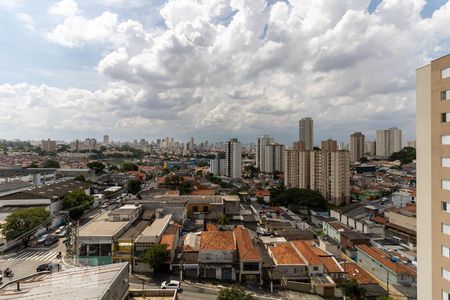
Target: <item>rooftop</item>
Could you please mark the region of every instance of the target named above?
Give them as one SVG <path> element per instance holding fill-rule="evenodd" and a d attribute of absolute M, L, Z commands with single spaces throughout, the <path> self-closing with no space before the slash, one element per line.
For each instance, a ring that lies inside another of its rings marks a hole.
<path fill-rule="evenodd" d="M 59 272 L 39 274 L 20 281 L 21 290 L 17 291 L 16 283 L 3 286 L 0 290 L 0 299 L 66 299 L 83 299 L 87 300 L 100 299 L 105 294 L 122 271 L 128 267 L 128 263 L 119 263 L 93 267 L 79 267 L 66 269 Z"/>
<path fill-rule="evenodd" d="M 276 264 L 279 265 L 304 265 L 306 264 L 304 260 L 300 257 L 292 246 L 291 244 L 286 242 L 287 243 L 281 243 L 274 246 L 270 246 L 269 249 Z"/>
<path fill-rule="evenodd" d="M 139 235 L 135 241 L 135 243 L 156 243 L 158 242 L 158 238 L 162 236 L 162 235 L 172 218 L 171 214 L 167 215 L 164 216 L 164 217 L 157 219 Z"/>
<path fill-rule="evenodd" d="M 130 221 L 110 221 L 108 216 L 108 212 L 105 212 L 100 215 L 81 228 L 79 232 L 79 238 L 88 237 L 112 237 L 120 232 Z"/>
<path fill-rule="evenodd" d="M 232 231 L 205 231 L 201 233 L 200 250 L 222 250 L 231 251 L 236 250 L 235 239 Z"/>
<path fill-rule="evenodd" d="M 416 271 L 409 267 L 401 263 L 396 263 L 390 260 L 391 256 L 388 254 L 378 249 L 365 245 L 359 245 L 358 244 L 357 249 L 365 253 L 382 264 L 393 272 L 396 273 L 408 273 L 414 276 L 416 276 Z"/>
<path fill-rule="evenodd" d="M 356 263 L 352 262 L 345 262 L 341 264 L 345 271 L 348 275 L 348 278 L 351 279 L 355 278 L 359 284 L 363 285 L 368 284 L 378 284 L 378 281 Z"/>
<path fill-rule="evenodd" d="M 19 189 L 23 189 L 30 188 L 34 185 L 30 183 L 18 180 L 14 181 L 12 181 L 1 183 L 0 184 L 0 193 L 2 193 L 10 191 L 14 191 Z"/>
<path fill-rule="evenodd" d="M 246 229 L 240 226 L 239 226 L 234 229 L 234 233 L 236 241 L 240 259 L 243 260 L 261 260 L 261 256 L 259 251 L 258 249 L 253 243 L 250 237 L 250 235 Z"/>

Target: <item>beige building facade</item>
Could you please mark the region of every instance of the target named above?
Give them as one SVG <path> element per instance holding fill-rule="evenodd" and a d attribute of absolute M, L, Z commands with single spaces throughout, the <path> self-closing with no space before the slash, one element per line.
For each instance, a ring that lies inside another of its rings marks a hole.
<path fill-rule="evenodd" d="M 365 139 L 365 135 L 360 132 L 356 132 L 350 135 L 350 137 L 349 152 L 350 150 L 350 160 L 351 162 L 355 162 L 359 161 L 363 156 L 364 158 Z"/>
<path fill-rule="evenodd" d="M 449 299 L 450 289 L 450 144 L 450 118 L 448 118 L 450 111 L 450 54 L 435 60 L 416 71 L 416 107 L 417 163 L 417 225 L 417 234 L 418 290 L 417 299 Z"/>

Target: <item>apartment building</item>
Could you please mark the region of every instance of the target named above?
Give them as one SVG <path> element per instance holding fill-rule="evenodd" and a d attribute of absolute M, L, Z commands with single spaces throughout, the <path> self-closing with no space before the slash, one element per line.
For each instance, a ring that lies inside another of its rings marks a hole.
<path fill-rule="evenodd" d="M 232 179 L 241 179 L 241 171 L 242 147 L 240 142 L 235 138 L 233 138 L 226 142 L 225 161 L 226 159 L 225 175 Z"/>
<path fill-rule="evenodd" d="M 47 140 L 42 140 L 41 143 L 41 150 L 45 152 L 56 152 L 56 141 L 53 141 L 49 139 Z"/>
<path fill-rule="evenodd" d="M 338 205 L 344 203 L 348 203 L 350 195 L 350 171 L 349 152 L 345 150 L 338 150 L 337 142 L 333 140 L 328 140 L 321 142 L 322 150 L 315 150 L 311 151 L 305 150 L 304 144 L 301 142 L 294 144 L 293 148 L 285 151 L 284 170 L 285 182 L 285 186 L 289 188 L 295 187 L 300 188 L 305 188 L 319 191 L 329 202 Z"/>
<path fill-rule="evenodd" d="M 305 150 L 312 150 L 314 146 L 314 131 L 313 126 L 314 128 L 314 122 L 312 118 L 308 117 L 304 118 L 302 118 L 299 122 L 299 141 L 304 143 L 305 147 Z"/>
<path fill-rule="evenodd" d="M 360 132 L 356 132 L 350 135 L 350 150 L 349 148 L 350 154 L 350 160 L 351 162 L 355 162 L 359 161 L 363 156 L 364 158 L 365 136 Z"/>
<path fill-rule="evenodd" d="M 376 130 L 376 156 L 382 157 L 389 157 L 392 153 L 400 151 L 402 148 L 402 131 L 395 127 L 384 130 Z"/>
<path fill-rule="evenodd" d="M 418 299 L 450 299 L 450 207 L 450 122 L 450 55 L 446 55 L 433 61 L 429 64 L 416 70 L 416 110 L 417 164 L 417 212 L 417 224 L 421 224 L 417 228 L 418 295 Z"/>
<path fill-rule="evenodd" d="M 262 169 L 260 169 L 261 171 L 266 173 L 283 172 L 284 168 L 283 163 L 284 165 L 284 150 L 285 146 L 281 144 L 276 143 L 272 143 L 270 144 L 265 146 L 264 155 L 264 164 Z"/>
<path fill-rule="evenodd" d="M 262 172 L 265 168 L 265 146 L 274 143 L 274 139 L 269 137 L 268 135 L 263 135 L 257 139 L 256 148 L 256 168 L 259 168 Z"/>

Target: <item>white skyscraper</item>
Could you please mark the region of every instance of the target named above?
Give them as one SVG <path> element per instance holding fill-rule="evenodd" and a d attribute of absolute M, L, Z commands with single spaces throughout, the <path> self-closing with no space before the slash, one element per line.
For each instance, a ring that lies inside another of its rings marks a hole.
<path fill-rule="evenodd" d="M 285 146 L 280 144 L 275 143 L 271 143 L 271 144 L 265 146 L 264 157 L 264 169 L 261 170 L 266 173 L 283 172 L 284 170 L 284 154 Z"/>
<path fill-rule="evenodd" d="M 225 157 L 226 162 L 225 173 L 226 176 L 232 179 L 241 179 L 241 165 L 242 147 L 240 142 L 235 137 L 226 142 Z"/>
<path fill-rule="evenodd" d="M 260 169 L 261 172 L 264 172 L 265 168 L 265 146 L 270 144 L 274 142 L 274 139 L 269 137 L 268 135 L 263 135 L 257 139 L 256 150 L 256 167 Z"/>
<path fill-rule="evenodd" d="M 314 146 L 314 129 L 313 131 L 314 124 L 313 119 L 309 117 L 305 117 L 307 118 L 302 118 L 299 122 L 299 141 L 304 143 L 305 149 L 306 150 L 312 150 Z"/>
<path fill-rule="evenodd" d="M 392 153 L 400 151 L 402 148 L 402 131 L 395 127 L 384 130 L 376 130 L 376 155 L 382 157 L 389 157 Z"/>
<path fill-rule="evenodd" d="M 109 136 L 108 135 L 104 135 L 103 139 L 103 143 L 104 145 L 108 145 L 109 143 Z"/>

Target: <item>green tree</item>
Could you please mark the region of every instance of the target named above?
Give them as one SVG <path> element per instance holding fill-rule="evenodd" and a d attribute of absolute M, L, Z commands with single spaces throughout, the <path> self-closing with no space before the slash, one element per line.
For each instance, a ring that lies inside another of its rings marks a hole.
<path fill-rule="evenodd" d="M 168 256 L 167 248 L 167 244 L 153 244 L 155 245 L 150 245 L 146 252 L 141 256 L 142 260 L 146 263 L 150 265 L 151 269 L 152 267 L 155 274 L 160 268 L 162 264 Z"/>
<path fill-rule="evenodd" d="M 2 233 L 6 238 L 8 240 L 14 239 L 23 235 L 29 232 L 31 233 L 21 240 L 25 246 L 27 246 L 33 230 L 37 230 L 39 226 L 48 225 L 51 219 L 50 216 L 50 212 L 42 208 L 23 208 L 25 209 L 20 209 L 12 213 L 6 217 L 5 222 L 1 227 Z"/>
<path fill-rule="evenodd" d="M 124 162 L 122 165 L 122 170 L 126 172 L 127 171 L 138 171 L 139 168 L 137 164 L 130 162 Z"/>
<path fill-rule="evenodd" d="M 141 184 L 143 184 L 139 181 L 134 179 L 128 181 L 127 188 L 128 193 L 135 195 L 139 193 L 141 189 Z"/>
<path fill-rule="evenodd" d="M 29 165 L 28 166 L 27 168 L 38 168 L 39 166 L 37 162 L 38 161 L 31 161 L 33 162 Z"/>
<path fill-rule="evenodd" d="M 378 299 L 376 300 L 393 300 L 395 299 L 390 296 L 381 296 L 376 298 Z"/>
<path fill-rule="evenodd" d="M 105 168 L 105 165 L 103 163 L 96 161 L 92 161 L 94 162 L 90 162 L 87 164 L 88 168 L 94 170 L 95 174 L 97 175 L 102 174 Z"/>
<path fill-rule="evenodd" d="M 393 161 L 398 160 L 400 160 L 401 164 L 406 164 L 410 163 L 414 160 L 416 159 L 416 149 L 411 147 L 404 147 L 403 149 L 397 152 L 395 152 L 390 156 L 389 160 Z"/>
<path fill-rule="evenodd" d="M 238 286 L 231 286 L 233 287 L 226 288 L 222 288 L 219 292 L 218 297 L 215 299 L 220 300 L 252 300 L 255 298 L 250 294 L 245 292 L 245 291 L 242 287 Z"/>
<path fill-rule="evenodd" d="M 366 157 L 362 157 L 360 160 L 361 163 L 365 163 L 369 162 L 368 158 Z"/>
<path fill-rule="evenodd" d="M 327 209 L 327 202 L 320 192 L 308 189 L 291 188 L 291 189 L 284 190 L 284 187 L 279 189 L 271 189 L 271 202 L 276 205 L 282 206 L 297 205 L 306 207 L 312 209 Z"/>
<path fill-rule="evenodd" d="M 78 189 L 71 192 L 65 196 L 63 204 L 63 209 L 69 211 L 70 217 L 76 219 L 80 217 L 84 211 L 90 208 L 94 200 L 94 197 L 86 194 L 82 189 Z"/>
<path fill-rule="evenodd" d="M 353 300 L 365 299 L 366 291 L 366 289 L 360 286 L 354 277 L 353 279 L 349 280 L 343 281 L 341 285 L 341 288 L 345 296 L 351 297 L 349 298 Z"/>
<path fill-rule="evenodd" d="M 60 168 L 60 166 L 59 162 L 58 162 L 54 160 L 47 160 L 41 164 L 41 167 L 44 168 Z"/>
<path fill-rule="evenodd" d="M 230 221 L 228 216 L 224 214 L 222 214 L 220 218 L 218 220 L 218 224 L 221 225 L 225 225 L 229 224 L 229 220 Z"/>
<path fill-rule="evenodd" d="M 75 181 L 86 182 L 86 180 L 85 176 L 80 174 L 81 175 L 78 175 L 75 177 L 74 178 Z"/>

